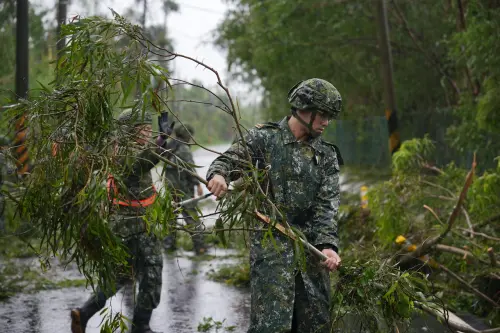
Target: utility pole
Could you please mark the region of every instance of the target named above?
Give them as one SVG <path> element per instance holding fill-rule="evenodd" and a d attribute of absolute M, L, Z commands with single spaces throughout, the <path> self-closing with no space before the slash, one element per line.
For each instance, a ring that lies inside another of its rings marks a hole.
<path fill-rule="evenodd" d="M 57 80 L 59 70 L 58 67 L 60 63 L 59 59 L 60 59 L 62 55 L 62 51 L 65 47 L 66 43 L 65 42 L 65 38 L 62 34 L 62 25 L 66 22 L 67 12 L 67 7 L 69 0 L 58 0 L 57 5 L 57 11 L 56 18 L 57 22 L 56 37 L 57 42 L 56 43 L 56 56 L 57 60 L 56 65 L 56 78 Z"/>
<path fill-rule="evenodd" d="M 67 8 L 68 0 L 59 0 L 57 6 L 57 41 L 56 45 L 57 51 L 57 57 L 59 60 L 60 54 L 60 53 L 65 46 L 65 38 L 61 36 L 62 25 L 65 23 L 67 15 Z"/>
<path fill-rule="evenodd" d="M 17 18 L 16 27 L 16 66 L 15 93 L 17 99 L 24 99 L 28 97 L 29 79 L 29 20 L 29 7 L 28 0 L 18 0 L 16 11 Z M 17 157 L 17 170 L 18 174 L 24 174 L 29 171 L 29 161 L 27 147 L 25 143 L 27 133 L 27 129 L 25 123 L 26 115 L 22 115 L 15 121 L 16 135 L 14 141 L 15 153 Z"/>
<path fill-rule="evenodd" d="M 147 9 L 148 5 L 147 0 L 143 0 L 143 11 L 141 19 L 141 24 L 144 31 L 146 27 L 146 19 Z"/>
<path fill-rule="evenodd" d="M 384 89 L 385 115 L 388 122 L 389 134 L 389 147 L 391 154 L 395 153 L 399 148 L 401 143 L 398 128 L 398 122 L 397 118 L 393 76 L 392 55 L 391 49 L 387 16 L 386 0 L 377 0 L 377 18 L 379 37 L 379 43 L 382 75 L 384 83 Z"/>
<path fill-rule="evenodd" d="M 29 72 L 28 68 L 29 64 L 29 47 L 28 49 L 29 31 L 28 2 L 27 0 L 19 0 L 17 3 L 16 42 L 16 71 L 15 90 L 17 98 L 26 98 L 28 90 L 28 82 Z"/>

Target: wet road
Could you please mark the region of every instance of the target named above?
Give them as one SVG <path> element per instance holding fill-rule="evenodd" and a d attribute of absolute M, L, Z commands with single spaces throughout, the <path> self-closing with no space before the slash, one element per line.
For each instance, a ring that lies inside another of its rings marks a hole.
<path fill-rule="evenodd" d="M 250 298 L 247 291 L 228 286 L 210 280 L 205 276 L 209 270 L 222 264 L 234 262 L 234 258 L 223 258 L 232 252 L 218 250 L 212 252 L 218 258 L 210 261 L 201 261 L 191 260 L 189 252 L 178 252 L 177 257 L 173 255 L 164 256 L 163 279 L 162 291 L 160 304 L 153 313 L 151 324 L 152 329 L 166 333 L 191 333 L 197 331 L 198 324 L 202 322 L 204 317 L 209 317 L 221 321 L 225 319 L 225 326 L 237 326 L 236 332 L 244 332 L 248 325 L 249 303 Z M 19 294 L 0 305 L 0 332 L 19 333 L 41 333 L 70 332 L 70 320 L 69 313 L 70 309 L 83 305 L 91 291 L 84 288 L 66 288 L 55 290 L 41 291 L 34 294 Z M 118 292 L 116 296 L 110 299 L 106 305 L 113 313 L 121 312 L 126 316 L 131 318 L 133 310 L 134 299 L 131 284 Z M 100 324 L 103 317 L 97 314 L 88 322 L 87 333 L 98 333 Z"/>

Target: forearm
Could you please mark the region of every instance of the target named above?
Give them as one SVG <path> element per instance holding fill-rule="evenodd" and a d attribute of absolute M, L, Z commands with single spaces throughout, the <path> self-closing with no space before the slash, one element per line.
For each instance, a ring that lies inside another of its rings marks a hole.
<path fill-rule="evenodd" d="M 315 212 L 313 220 L 313 232 L 315 236 L 314 244 L 320 248 L 331 248 L 336 251 L 338 250 L 338 219 L 337 219 L 340 200 L 340 190 L 338 181 L 339 177 L 338 172 L 335 172 L 327 177 L 321 187 L 316 199 L 316 203 Z"/>

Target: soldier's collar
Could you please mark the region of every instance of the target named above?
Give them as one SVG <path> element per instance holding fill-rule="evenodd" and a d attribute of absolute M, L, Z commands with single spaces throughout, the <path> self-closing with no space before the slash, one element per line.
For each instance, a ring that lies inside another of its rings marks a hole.
<path fill-rule="evenodd" d="M 279 123 L 279 127 L 282 129 L 283 137 L 284 144 L 288 144 L 290 143 L 297 142 L 296 138 L 293 134 L 288 124 L 288 120 L 290 119 L 290 115 L 282 119 Z M 314 138 L 310 137 L 308 140 L 302 141 L 306 144 L 310 146 L 316 150 L 321 150 L 320 145 L 321 147 L 321 136 Z"/>
<path fill-rule="evenodd" d="M 317 150 L 321 150 L 321 136 L 317 136 L 319 137 L 311 138 L 308 142 L 313 148 Z"/>
<path fill-rule="evenodd" d="M 297 141 L 297 140 L 293 134 L 288 124 L 288 120 L 290 119 L 290 116 L 286 116 L 288 117 L 285 117 L 280 121 L 279 126 L 282 131 L 284 144 L 287 144 L 292 143 Z"/>

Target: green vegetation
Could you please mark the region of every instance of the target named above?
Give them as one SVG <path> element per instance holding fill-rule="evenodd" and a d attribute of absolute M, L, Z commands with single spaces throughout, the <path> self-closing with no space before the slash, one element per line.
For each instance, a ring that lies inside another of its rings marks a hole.
<path fill-rule="evenodd" d="M 217 268 L 218 269 L 211 269 L 207 274 L 210 279 L 230 285 L 238 287 L 250 287 L 250 268 L 249 263 L 247 258 L 244 260 L 236 264 L 227 264 Z"/>
<path fill-rule="evenodd" d="M 199 323 L 197 330 L 199 332 L 209 332 L 213 330 L 211 329 L 215 329 L 215 332 L 231 332 L 235 331 L 236 327 L 234 326 L 223 326 L 225 321 L 225 319 L 221 321 L 217 321 L 210 317 L 204 317 L 202 323 Z"/>
<path fill-rule="evenodd" d="M 42 290 L 56 289 L 76 287 L 85 287 L 88 282 L 84 279 L 55 279 L 44 276 L 41 271 L 36 265 L 28 266 L 18 261 L 8 260 L 7 261 L 3 261 L 0 270 L 0 300 L 11 297 L 17 293 L 33 293 Z"/>
<path fill-rule="evenodd" d="M 500 214 L 500 167 L 489 169 L 479 176 L 468 176 L 468 171 L 451 164 L 440 169 L 430 165 L 426 157 L 432 155 L 434 147 L 429 139 L 405 141 L 400 151 L 393 156 L 393 174 L 390 180 L 379 183 L 369 188 L 369 212 L 359 209 L 354 198 L 353 207 L 345 215 L 341 225 L 342 241 L 345 247 L 342 252 L 345 261 L 363 261 L 375 254 L 382 260 L 394 263 L 400 262 L 399 267 L 405 270 L 413 267 L 428 275 L 428 292 L 424 294 L 427 299 L 446 304 L 453 312 L 470 312 L 487 319 L 493 327 L 500 324 L 500 311 L 495 305 L 500 301 L 498 285 L 499 277 L 494 262 L 500 260 L 494 250 L 498 245 L 498 222 Z M 404 255 L 419 245 L 424 249 L 415 259 Z M 399 236 L 404 236 L 409 243 L 395 244 Z"/>
<path fill-rule="evenodd" d="M 483 167 L 492 166 L 500 148 L 500 124 L 498 112 L 499 66 L 500 7 L 498 2 L 486 0 L 456 1 L 412 0 L 387 0 L 387 7 L 393 60 L 396 101 L 402 139 L 409 139 L 427 134 L 437 142 L 434 160 L 443 165 L 454 159 L 464 168 L 472 162 L 472 152 L 476 151 Z M 257 84 L 265 89 L 264 116 L 272 119 L 288 113 L 285 96 L 294 83 L 309 77 L 321 77 L 333 83 L 342 94 L 344 105 L 342 119 L 360 119 L 384 115 L 380 54 L 375 13 L 376 7 L 371 1 L 359 0 L 346 1 L 298 0 L 269 1 L 251 0 L 232 0 L 232 8 L 218 28 L 217 44 L 228 52 L 228 58 L 233 74 L 248 82 Z"/>

